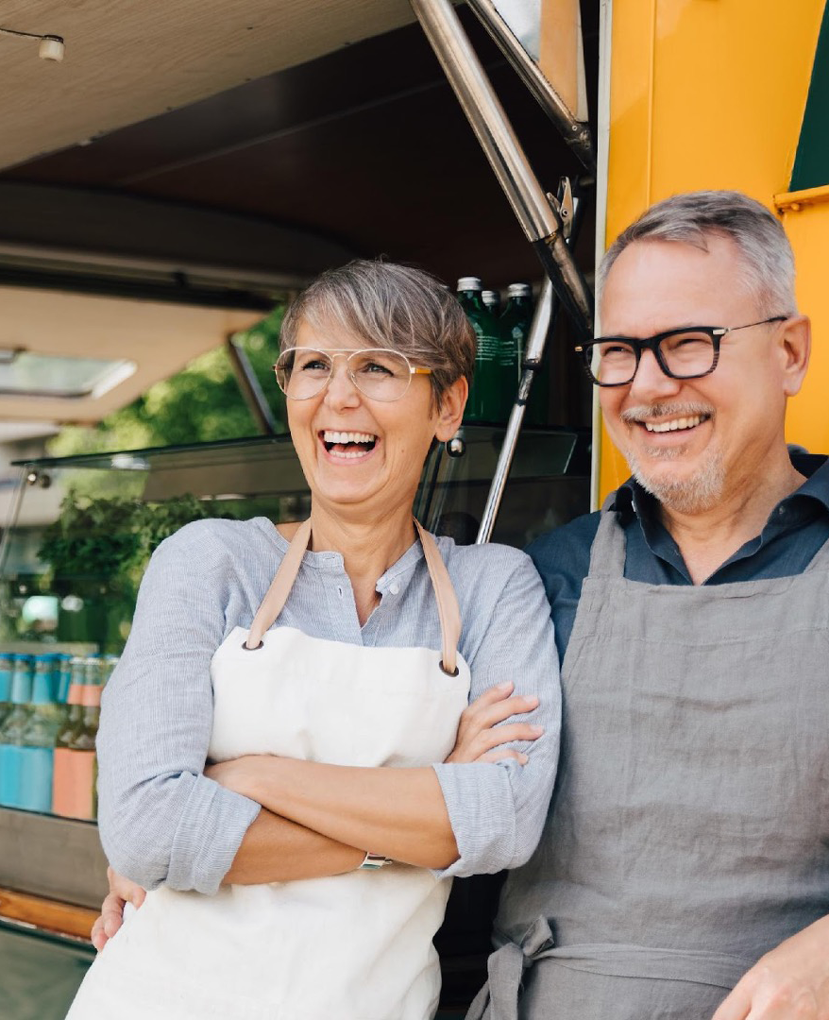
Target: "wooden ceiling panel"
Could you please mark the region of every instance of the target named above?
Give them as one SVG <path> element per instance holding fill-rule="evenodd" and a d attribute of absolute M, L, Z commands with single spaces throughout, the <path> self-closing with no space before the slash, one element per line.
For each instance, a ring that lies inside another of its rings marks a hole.
<path fill-rule="evenodd" d="M 97 142 L 42 158 L 1 174 L 2 179 L 97 188 L 248 215 L 318 233 L 364 255 L 385 254 L 427 266 L 446 278 L 477 271 L 495 285 L 538 275 L 540 270 L 419 27 L 409 26 L 111 134 Z M 554 189 L 560 174 L 579 172 L 571 154 L 473 17 L 462 10 L 463 20 L 543 184 Z"/>
<path fill-rule="evenodd" d="M 37 41 L 0 34 L 0 94 L 4 96 L 3 129 L 0 139 L 0 166 L 11 166 L 41 154 L 81 142 L 194 102 L 412 21 L 412 11 L 406 0 L 304 0 L 160 0 L 3 0 L 2 27 L 23 32 L 58 35 L 65 39 L 66 51 L 62 64 L 37 59 Z"/>

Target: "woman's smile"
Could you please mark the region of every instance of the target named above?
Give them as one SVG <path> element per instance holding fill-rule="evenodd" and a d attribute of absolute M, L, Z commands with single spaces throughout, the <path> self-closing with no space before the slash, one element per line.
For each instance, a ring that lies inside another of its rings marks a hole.
<path fill-rule="evenodd" d="M 321 429 L 318 433 L 318 437 L 323 447 L 325 456 L 331 463 L 353 464 L 357 462 L 365 463 L 377 449 L 380 442 L 380 437 L 374 433 L 359 431 L 348 431 L 329 429 Z"/>

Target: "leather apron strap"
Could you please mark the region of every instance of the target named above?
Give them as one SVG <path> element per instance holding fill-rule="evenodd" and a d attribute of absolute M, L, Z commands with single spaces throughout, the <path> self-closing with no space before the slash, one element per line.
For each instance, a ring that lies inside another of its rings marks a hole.
<path fill-rule="evenodd" d="M 447 570 L 433 537 L 414 519 L 414 524 L 422 546 L 437 602 L 442 638 L 442 650 L 441 669 L 448 675 L 457 675 L 457 648 L 461 632 L 461 617 L 456 595 Z M 262 647 L 263 636 L 271 627 L 283 609 L 297 576 L 311 537 L 311 521 L 307 520 L 300 525 L 291 541 L 289 548 L 254 618 L 245 645 L 248 650 L 255 650 Z"/>
<path fill-rule="evenodd" d="M 437 603 L 442 637 L 442 652 L 441 669 L 448 675 L 457 675 L 457 649 L 462 627 L 460 612 L 456 594 L 443 559 L 432 536 L 422 527 L 418 521 L 414 520 L 415 527 L 419 536 L 432 583 Z"/>
<path fill-rule="evenodd" d="M 245 645 L 248 650 L 256 650 L 262 646 L 262 637 L 275 621 L 283 609 L 297 576 L 311 537 L 311 523 L 309 519 L 300 524 L 291 542 L 288 550 L 253 620 Z"/>

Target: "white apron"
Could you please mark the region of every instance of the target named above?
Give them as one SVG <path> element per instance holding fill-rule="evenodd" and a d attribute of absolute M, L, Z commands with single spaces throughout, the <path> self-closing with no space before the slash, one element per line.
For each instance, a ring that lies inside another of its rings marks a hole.
<path fill-rule="evenodd" d="M 451 881 L 437 881 L 429 870 L 396 863 L 376 871 L 358 870 L 339 876 L 254 886 L 224 886 L 215 897 L 157 888 L 110 942 L 89 971 L 70 1012 L 69 1020 L 219 1020 L 427 1020 L 437 1008 L 441 974 L 431 939 L 442 921 Z M 299 528 L 249 631 L 236 627 L 213 656 L 214 722 L 208 757 L 217 761 L 260 752 L 348 766 L 424 766 L 444 759 L 454 744 L 460 714 L 467 705 L 470 671 L 456 651 L 461 622 L 452 584 L 433 539 L 416 524 L 437 599 L 443 639 L 443 653 L 424 648 L 366 647 L 311 637 L 292 627 L 269 629 L 285 604 L 310 537 L 310 521 Z"/>

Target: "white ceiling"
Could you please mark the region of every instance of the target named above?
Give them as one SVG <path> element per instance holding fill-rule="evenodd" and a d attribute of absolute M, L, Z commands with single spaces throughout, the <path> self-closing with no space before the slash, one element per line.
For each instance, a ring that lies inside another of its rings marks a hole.
<path fill-rule="evenodd" d="M 4 0 L 0 8 L 0 28 L 64 37 L 65 57 L 61 64 L 38 59 L 38 41 L 0 34 L 0 93 L 3 97 L 3 126 L 0 135 L 0 169 L 166 112 L 413 21 L 408 0 L 129 0 Z"/>

